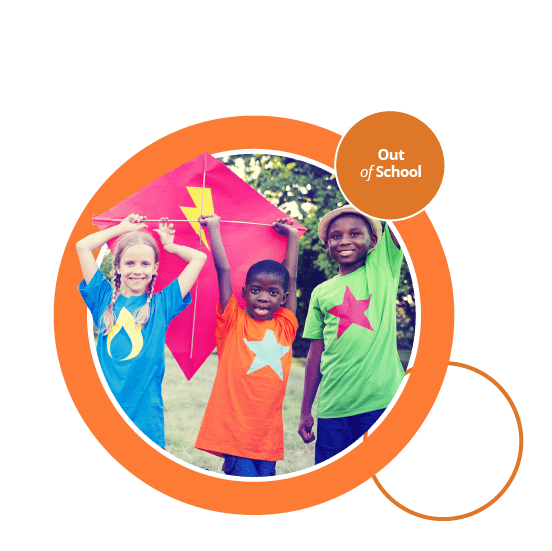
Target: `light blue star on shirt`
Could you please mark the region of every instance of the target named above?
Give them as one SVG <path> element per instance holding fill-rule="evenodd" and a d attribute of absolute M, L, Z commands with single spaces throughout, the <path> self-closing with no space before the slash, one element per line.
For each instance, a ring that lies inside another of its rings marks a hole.
<path fill-rule="evenodd" d="M 247 374 L 249 374 L 267 365 L 269 365 L 278 376 L 283 380 L 283 371 L 281 359 L 291 348 L 288 346 L 284 346 L 278 343 L 272 330 L 267 329 L 262 341 L 248 341 L 244 338 L 245 343 L 256 355 Z"/>

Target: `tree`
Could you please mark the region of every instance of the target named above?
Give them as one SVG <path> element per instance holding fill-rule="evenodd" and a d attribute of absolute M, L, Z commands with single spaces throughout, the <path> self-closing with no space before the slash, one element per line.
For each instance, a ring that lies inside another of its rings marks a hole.
<path fill-rule="evenodd" d="M 323 169 L 311 164 L 285 157 L 260 154 L 244 154 L 226 157 L 221 159 L 225 164 L 245 177 L 246 182 L 281 209 L 301 222 L 309 230 L 299 242 L 298 291 L 297 316 L 300 328 L 304 326 L 311 294 L 316 286 L 337 274 L 337 264 L 329 258 L 323 244 L 318 237 L 318 220 L 328 212 L 346 204 L 346 200 L 339 190 L 335 176 Z M 403 261 L 397 305 L 397 337 L 399 345 L 404 348 L 411 348 L 414 335 L 415 317 L 415 307 L 414 294 L 407 263 Z M 298 335 L 293 344 L 293 352 L 295 357 L 305 357 L 311 341 L 303 339 Z"/>
<path fill-rule="evenodd" d="M 114 269 L 113 268 L 112 254 L 108 248 L 103 257 L 101 262 L 100 269 L 105 277 L 112 283 L 113 273 Z"/>

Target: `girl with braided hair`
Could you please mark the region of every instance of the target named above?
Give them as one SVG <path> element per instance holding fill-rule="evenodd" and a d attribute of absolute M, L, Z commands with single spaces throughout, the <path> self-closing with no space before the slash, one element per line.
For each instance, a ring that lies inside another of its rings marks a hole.
<path fill-rule="evenodd" d="M 152 441 L 164 448 L 164 418 L 161 385 L 165 370 L 164 357 L 165 332 L 171 320 L 191 303 L 190 291 L 207 259 L 206 254 L 191 248 L 175 244 L 173 224 L 167 224 L 167 218 L 162 218 L 156 232 L 165 251 L 181 258 L 187 265 L 176 280 L 157 293 L 153 294 L 159 263 L 159 249 L 155 239 L 145 232 L 137 231 L 147 227 L 145 216 L 131 214 L 116 226 L 90 235 L 77 243 L 77 251 L 84 279 L 79 286 L 80 293 L 92 314 L 94 322 L 99 330 L 97 345 L 98 358 L 107 382 L 120 406 L 134 424 Z M 92 253 L 109 241 L 120 236 L 113 254 L 114 277 L 112 286 L 99 269 Z"/>

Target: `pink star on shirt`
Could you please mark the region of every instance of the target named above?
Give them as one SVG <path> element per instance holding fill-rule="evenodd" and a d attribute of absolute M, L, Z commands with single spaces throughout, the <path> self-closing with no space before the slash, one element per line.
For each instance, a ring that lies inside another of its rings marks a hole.
<path fill-rule="evenodd" d="M 335 306 L 328 310 L 328 313 L 340 318 L 338 327 L 337 338 L 339 339 L 342 335 L 353 323 L 368 329 L 374 331 L 365 313 L 368 308 L 372 294 L 370 294 L 368 299 L 360 300 L 356 299 L 347 285 L 342 304 Z"/>

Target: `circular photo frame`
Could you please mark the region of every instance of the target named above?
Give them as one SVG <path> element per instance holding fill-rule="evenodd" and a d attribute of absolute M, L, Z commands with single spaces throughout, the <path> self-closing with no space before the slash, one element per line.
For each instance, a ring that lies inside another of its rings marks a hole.
<path fill-rule="evenodd" d="M 82 418 L 103 447 L 125 468 L 148 485 L 173 498 L 197 507 L 226 513 L 254 515 L 284 513 L 317 505 L 346 493 L 374 476 L 404 448 L 425 420 L 439 392 L 448 366 L 452 344 L 454 322 L 452 285 L 445 255 L 437 235 L 425 212 L 394 224 L 407 247 L 416 272 L 422 308 L 417 352 L 409 379 L 399 399 L 380 425 L 362 443 L 340 458 L 320 468 L 283 479 L 242 481 L 238 479 L 213 477 L 188 468 L 170 459 L 145 442 L 122 418 L 106 393 L 95 368 L 88 335 L 86 306 L 79 296 L 77 286 L 82 277 L 75 248 L 76 242 L 90 233 L 92 216 L 105 211 L 156 178 L 206 151 L 212 154 L 238 150 L 268 150 L 286 152 L 332 167 L 341 136 L 320 127 L 290 119 L 251 116 L 217 119 L 182 129 L 151 144 L 123 164 L 101 187 L 85 207 L 70 236 L 61 261 L 57 280 L 54 305 L 54 326 L 59 361 L 68 390 Z"/>

